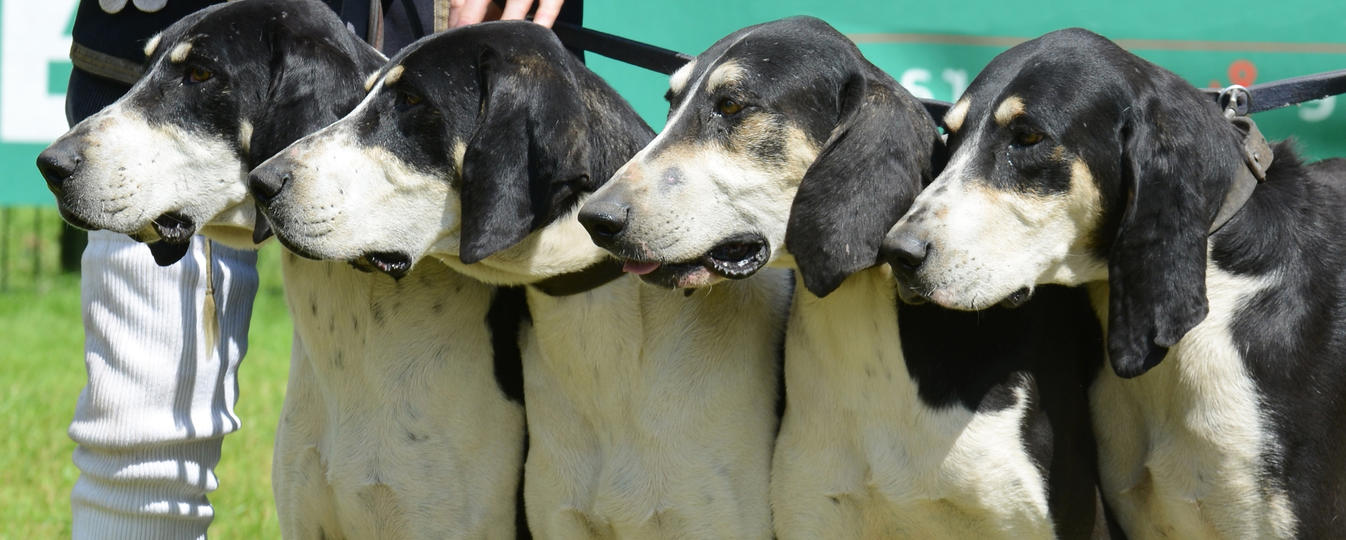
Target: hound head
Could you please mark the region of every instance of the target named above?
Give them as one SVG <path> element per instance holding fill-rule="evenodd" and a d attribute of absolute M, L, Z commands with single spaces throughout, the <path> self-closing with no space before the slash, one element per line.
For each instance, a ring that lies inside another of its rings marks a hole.
<path fill-rule="evenodd" d="M 883 236 L 932 173 L 932 161 L 942 148 L 933 122 L 906 90 L 863 58 L 852 42 L 820 20 L 800 17 L 746 28 L 724 38 L 671 76 L 668 95 L 671 111 L 667 127 L 582 208 L 580 218 L 596 243 L 627 261 L 626 268 L 649 282 L 670 287 L 700 287 L 725 278 L 745 278 L 775 259 L 794 260 L 809 291 L 825 296 L 852 272 L 878 264 L 878 248 Z"/>
<path fill-rule="evenodd" d="M 1137 376 L 1160 361 L 1169 347 L 1206 316 L 1204 282 L 1207 233 L 1238 160 L 1238 136 L 1212 101 L 1171 73 L 1130 54 L 1100 36 L 1076 29 L 1055 32 L 1013 48 L 993 60 L 952 108 L 945 122 L 949 131 L 950 163 L 888 235 L 883 248 L 909 300 L 930 300 L 950 308 L 979 309 L 1005 301 L 1022 302 L 1039 283 L 1077 284 L 1105 280 L 1110 283 L 1109 352 L 1118 375 Z"/>
<path fill-rule="evenodd" d="M 179 246 L 178 259 L 197 228 L 229 244 L 250 246 L 253 208 L 247 200 L 246 179 L 248 169 L 301 135 L 331 122 L 357 102 L 362 69 L 372 69 L 379 61 L 378 53 L 355 37 L 324 4 L 313 0 L 282 2 L 268 0 L 217 5 L 184 18 L 146 43 L 147 70 L 123 98 L 75 126 L 40 154 L 38 164 L 66 220 L 80 228 L 109 230 L 130 235 L 139 240 Z"/>
<path fill-rule="evenodd" d="M 437 256 L 481 280 L 518 283 L 583 268 L 605 257 L 573 222 L 573 211 L 580 197 L 593 191 L 610 173 L 652 135 L 626 103 L 577 61 L 546 28 L 518 21 L 469 26 L 426 38 L 405 49 L 368 80 L 369 95 L 349 116 L 302 140 L 253 171 L 250 189 L 283 243 L 298 254 L 316 258 L 345 260 L 400 276 L 424 255 Z"/>

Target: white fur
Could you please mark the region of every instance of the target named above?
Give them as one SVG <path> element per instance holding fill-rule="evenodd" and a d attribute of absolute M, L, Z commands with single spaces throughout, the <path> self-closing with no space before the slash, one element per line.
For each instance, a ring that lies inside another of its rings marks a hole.
<path fill-rule="evenodd" d="M 1042 475 L 1026 454 L 1019 430 L 1029 403 L 1021 388 L 1017 405 L 996 413 L 978 414 L 958 406 L 935 410 L 921 403 L 903 360 L 896 316 L 895 284 L 886 266 L 856 273 L 825 299 L 815 298 L 798 282 L 786 345 L 787 409 L 773 458 L 771 497 L 776 535 L 782 538 L 972 537 L 1049 538 L 1053 533 Z M 792 258 L 783 249 L 788 216 L 798 184 L 821 150 L 796 129 L 770 129 L 752 117 L 742 119 L 735 137 L 784 137 L 789 155 L 785 166 L 769 166 L 715 142 L 667 140 L 666 135 L 695 114 L 687 108 L 690 98 L 670 118 L 669 127 L 620 171 L 604 190 L 618 191 L 632 212 L 623 237 L 644 249 L 650 261 L 694 261 L 722 240 L 738 233 L 759 233 L 772 245 L 772 266 L 793 266 Z M 735 68 L 714 68 L 697 83 L 709 86 L 735 74 Z M 679 180 L 668 173 L 676 167 Z"/>
<path fill-rule="evenodd" d="M 674 72 L 669 78 L 670 91 L 674 93 L 679 93 L 685 88 L 696 65 L 696 60 L 691 60 Z"/>
<path fill-rule="evenodd" d="M 1101 216 L 1101 197 L 1089 169 L 1078 159 L 1071 161 L 1071 187 L 1066 193 L 1049 195 L 1026 194 L 990 187 L 967 171 L 971 152 L 965 147 L 976 147 L 975 139 L 958 152 L 937 179 L 917 196 L 911 209 L 894 226 L 894 230 L 916 226 L 932 246 L 918 272 L 918 282 L 907 284 L 940 305 L 962 309 L 983 309 L 994 305 L 1019 289 L 1049 283 L 1075 285 L 1106 278 L 1106 264 L 1092 253 L 1088 241 Z"/>
<path fill-rule="evenodd" d="M 766 271 L 751 279 L 684 296 L 682 292 L 653 288 L 629 276 L 582 294 L 557 299 L 529 290 L 529 307 L 534 324 L 522 336 L 530 441 L 525 498 L 533 533 L 541 538 L 769 537 L 768 474 L 774 420 L 777 350 L 787 305 L 788 280 L 778 271 Z M 321 256 L 350 260 L 370 250 L 405 252 L 413 258 L 434 257 L 472 278 L 493 283 L 525 284 L 585 268 L 607 257 L 589 241 L 573 212 L 487 259 L 467 266 L 458 259 L 460 203 L 447 178 L 434 178 L 413 170 L 382 150 L 359 147 L 342 121 L 297 143 L 283 153 L 294 160 L 292 187 L 270 207 L 278 235 Z"/>
<path fill-rule="evenodd" d="M 296 332 L 286 399 L 278 429 L 272 479 L 282 531 L 286 538 L 315 538 L 320 528 L 330 538 L 514 538 L 515 501 L 522 462 L 523 408 L 503 395 L 495 381 L 489 332 L 484 323 L 492 288 L 457 274 L 433 261 L 424 261 L 402 280 L 356 271 L 343 262 L 314 262 L 286 253 L 284 263 L 287 299 L 294 319 Z"/>
<path fill-rule="evenodd" d="M 286 254 L 282 266 L 295 332 L 288 390 L 278 430 L 272 473 L 279 519 L 286 538 L 337 537 L 360 538 L 514 538 L 516 496 L 522 459 L 523 415 L 522 406 L 506 399 L 495 382 L 489 333 L 483 322 L 492 289 L 431 262 L 419 265 L 401 281 L 352 269 L 345 262 L 312 262 Z M 101 227 L 144 237 L 150 220 L 168 211 L 182 212 L 203 225 L 201 233 L 233 245 L 250 246 L 254 207 L 247 195 L 245 166 L 227 141 L 235 137 L 250 139 L 251 124 L 244 122 L 239 134 L 217 134 L 219 139 L 147 122 L 122 100 L 82 123 L 70 136 L 87 136 L 81 173 L 66 188 L 81 194 L 73 211 Z"/>
<path fill-rule="evenodd" d="M 1052 538 L 1053 530 L 1042 475 L 1026 454 L 1020 430 L 1029 403 L 1025 388 L 1016 389 L 1017 404 L 994 413 L 977 413 L 957 405 L 935 410 L 920 401 L 901 352 L 893 279 L 886 266 L 856 273 L 826 298 L 818 299 L 797 283 L 786 348 L 786 379 L 789 404 L 777 443 L 772 472 L 772 501 L 778 538 Z"/>
<path fill-rule="evenodd" d="M 685 296 L 682 291 L 654 288 L 629 275 L 588 293 L 555 299 L 530 289 L 529 303 L 535 325 L 524 341 L 526 398 L 529 408 L 530 447 L 525 484 L 529 523 L 536 538 L 770 538 L 770 512 L 767 501 L 772 441 L 775 435 L 776 361 L 787 304 L 788 272 L 770 269 L 746 281 L 729 282 Z"/>
<path fill-rule="evenodd" d="M 280 196 L 270 202 L 270 214 L 277 234 L 293 245 L 316 257 L 339 260 L 354 260 L 371 251 L 403 251 L 417 259 L 443 236 L 457 237 L 459 222 L 456 193 L 452 196 L 448 180 L 414 170 L 383 149 L 361 147 L 345 122 L 339 122 L 301 140 L 258 167 L 266 167 L 280 156 L 290 157 L 292 179 Z"/>
<path fill-rule="evenodd" d="M 247 170 L 231 143 L 232 136 L 213 137 L 181 129 L 171 124 L 152 124 L 122 100 L 85 120 L 62 137 L 85 137 L 82 154 L 84 162 L 63 187 L 70 198 L 64 209 L 98 228 L 151 240 L 158 238 L 147 230 L 152 220 L 168 212 L 182 213 L 201 227 L 223 211 L 244 202 L 248 197 L 245 181 Z"/>
<path fill-rule="evenodd" d="M 146 43 L 143 49 L 144 55 L 147 57 L 151 56 L 156 50 L 162 39 L 162 33 L 158 33 L 151 37 Z"/>
<path fill-rule="evenodd" d="M 1098 443 L 1103 492 L 1130 538 L 1288 538 L 1294 536 L 1296 524 L 1284 486 L 1270 484 L 1258 476 L 1266 456 L 1277 454 L 1269 424 L 1261 406 L 1259 393 L 1232 338 L 1230 325 L 1249 300 L 1261 292 L 1278 285 L 1276 277 L 1242 277 L 1219 270 L 1212 263 L 1206 271 L 1209 316 L 1172 347 L 1164 361 L 1145 375 L 1132 379 L 1121 379 L 1105 366 L 1090 392 Z M 1107 289 L 1105 282 L 1092 286 L 1095 307 L 1106 321 Z"/>

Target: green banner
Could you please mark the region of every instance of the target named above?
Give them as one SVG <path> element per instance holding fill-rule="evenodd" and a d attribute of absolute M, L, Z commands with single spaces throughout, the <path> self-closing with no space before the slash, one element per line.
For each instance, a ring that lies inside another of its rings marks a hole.
<path fill-rule="evenodd" d="M 585 23 L 593 28 L 691 54 L 699 53 L 720 37 L 744 26 L 799 14 L 821 17 L 857 42 L 864 53 L 918 96 L 952 101 L 991 58 L 1016 43 L 1061 27 L 1087 27 L 1202 87 L 1263 82 L 1346 67 L 1346 2 L 1338 0 L 1183 2 L 1143 0 L 1128 2 L 1068 2 L 967 0 L 954 2 L 859 0 L 677 0 L 673 1 L 585 0 Z M 68 72 L 69 29 L 77 0 L 0 0 L 0 172 L 0 205 L 54 203 L 33 163 L 37 153 L 65 128 L 62 102 Z M 1346 154 L 1346 104 L 1334 97 L 1255 116 L 1263 131 L 1273 140 L 1294 136 L 1306 154 L 1317 158 Z M 656 129 L 663 127 L 667 77 L 590 54 L 590 65 L 616 87 Z"/>
<path fill-rule="evenodd" d="M 1171 70 L 1200 87 L 1266 82 L 1296 76 L 1346 68 L 1346 1 L 1261 1 L 1181 2 L 1149 0 L 1126 2 L 1068 2 L 967 0 L 948 2 L 783 0 L 743 2 L 696 0 L 633 3 L 617 0 L 586 0 L 586 26 L 695 55 L 723 36 L 744 26 L 799 14 L 813 15 L 825 20 L 857 42 L 865 55 L 918 96 L 944 100 L 954 100 L 989 60 L 1012 45 L 1056 29 L 1081 26 L 1107 36 L 1133 52 Z M 1294 136 L 1305 153 L 1316 158 L 1346 155 L 1346 103 L 1332 98 L 1255 115 L 1261 129 L 1273 140 Z M 618 89 L 657 130 L 663 125 L 668 109 L 662 98 L 668 84 L 665 77 L 598 57 L 589 63 Z"/>

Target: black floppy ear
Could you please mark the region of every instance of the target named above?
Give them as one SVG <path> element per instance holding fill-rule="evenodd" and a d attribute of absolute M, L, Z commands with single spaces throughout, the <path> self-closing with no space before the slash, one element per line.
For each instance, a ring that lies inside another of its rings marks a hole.
<path fill-rule="evenodd" d="M 488 47 L 478 60 L 482 101 L 476 127 L 465 149 L 460 188 L 462 223 L 459 257 L 465 263 L 474 263 L 514 244 L 573 205 L 580 192 L 593 190 L 589 176 L 587 112 L 574 75 L 563 67 L 566 59 L 545 57 L 509 58 Z M 554 54 L 566 54 L 558 47 Z"/>
<path fill-rule="evenodd" d="M 247 158 L 249 167 L 254 167 L 299 139 L 338 120 L 357 105 L 363 94 L 360 84 L 366 75 L 349 55 L 327 40 L 296 35 L 294 30 L 275 23 L 277 27 L 271 32 L 272 55 L 269 64 L 270 78 L 265 94 L 246 116 L 253 119 L 254 129 Z M 343 34 L 335 39 L 355 39 Z M 358 53 L 374 54 L 372 50 Z M 349 34 L 343 27 L 340 32 Z"/>
<path fill-rule="evenodd" d="M 849 274 L 878 264 L 879 248 L 886 233 L 910 205 L 926 179 L 931 178 L 935 156 L 942 153 L 942 145 L 932 121 L 919 105 L 893 82 L 886 83 L 857 73 L 848 79 L 841 91 L 841 115 L 823 149 L 805 174 L 796 192 L 787 225 L 786 246 L 796 261 L 807 290 L 820 297 L 832 292 Z"/>
<path fill-rule="evenodd" d="M 1162 361 L 1169 348 L 1206 317 L 1208 308 L 1205 284 L 1208 230 L 1237 160 L 1227 123 L 1209 103 L 1171 103 L 1153 96 L 1133 105 L 1122 127 L 1121 194 L 1125 208 L 1109 256 L 1108 352 L 1116 375 L 1126 378 L 1141 375 Z"/>

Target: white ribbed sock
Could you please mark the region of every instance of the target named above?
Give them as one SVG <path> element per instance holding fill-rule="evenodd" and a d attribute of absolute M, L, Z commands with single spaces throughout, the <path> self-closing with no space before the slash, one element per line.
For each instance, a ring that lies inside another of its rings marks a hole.
<path fill-rule="evenodd" d="M 122 235 L 92 231 L 82 261 L 82 302 L 84 307 L 85 359 L 89 379 L 79 398 L 69 433 L 78 446 L 73 457 L 82 474 L 71 496 L 74 538 L 202 538 L 214 514 L 205 496 L 218 485 L 213 470 L 219 459 L 221 438 L 240 427 L 232 408 L 237 398 L 236 368 L 246 349 L 248 323 L 257 286 L 256 252 L 232 250 L 196 237 L 186 258 L 170 267 L 156 266 L 147 247 Z"/>

